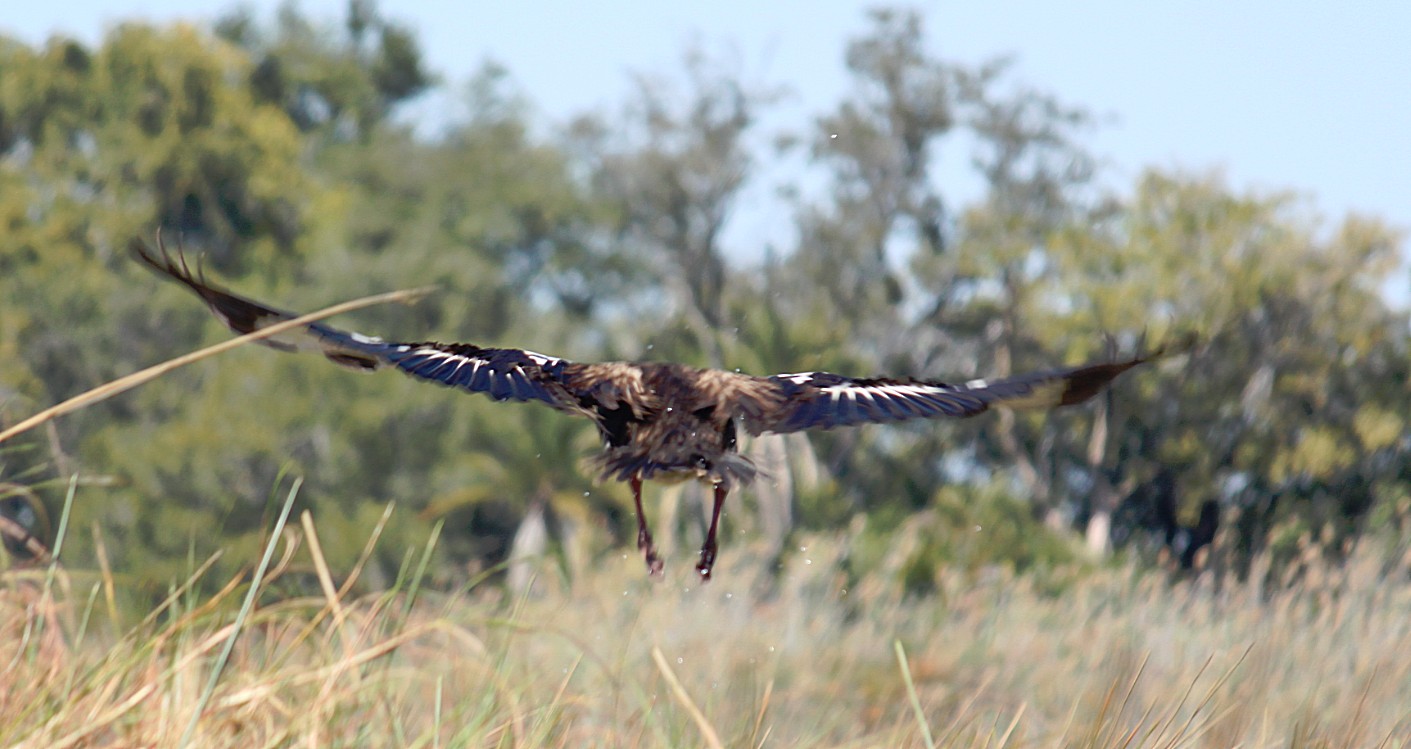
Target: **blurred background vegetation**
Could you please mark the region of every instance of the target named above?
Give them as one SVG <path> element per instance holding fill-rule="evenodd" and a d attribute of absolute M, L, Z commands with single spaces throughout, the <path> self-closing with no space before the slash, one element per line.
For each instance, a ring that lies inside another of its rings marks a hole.
<path fill-rule="evenodd" d="M 435 128 L 398 116 L 406 104 L 444 81 L 423 62 L 415 32 L 360 0 L 341 18 L 307 18 L 291 6 L 270 19 L 235 11 L 211 28 L 116 24 L 95 47 L 57 37 L 40 46 L 0 39 L 0 426 L 111 379 L 226 336 L 191 297 L 129 261 L 127 243 L 161 230 L 231 288 L 300 311 L 365 293 L 438 283 L 442 292 L 411 308 L 375 308 L 339 324 L 380 336 L 520 346 L 577 359 L 671 359 L 762 374 L 811 369 L 960 380 L 1101 358 L 1189 329 L 1201 333 L 1200 349 L 1126 379 L 1095 405 L 1048 415 L 1020 414 L 757 440 L 746 447 L 771 474 L 728 508 L 725 556 L 779 567 L 802 531 L 846 531 L 850 546 L 839 571 L 851 581 L 880 576 L 914 594 L 933 592 L 942 566 L 1048 568 L 1060 562 L 1128 555 L 1155 564 L 1288 580 L 1311 548 L 1337 559 L 1364 538 L 1402 548 L 1411 508 L 1408 311 L 1380 293 L 1405 251 L 1403 234 L 1371 215 L 1326 219 L 1293 193 L 1233 191 L 1217 174 L 1150 171 L 1115 195 L 1096 188 L 1099 160 L 1082 145 L 1095 118 L 1054 93 L 1014 86 L 1009 64 L 957 65 L 926 50 L 919 13 L 881 10 L 861 18 L 846 53 L 852 92 L 802 133 L 761 133 L 759 123 L 781 92 L 739 77 L 728 62 L 691 49 L 676 72 L 644 78 L 621 106 L 550 127 L 536 119 L 512 72 L 489 64 L 463 85 L 462 109 Z M 99 544 L 132 591 L 152 596 L 217 548 L 253 550 L 262 542 L 277 477 L 285 468 L 306 478 L 299 501 L 318 516 L 330 565 L 346 570 L 390 501 L 397 504 L 367 580 L 384 579 L 443 522 L 437 578 L 449 584 L 504 561 L 514 548 L 553 551 L 565 577 L 630 542 L 630 497 L 623 486 L 594 486 L 578 463 L 597 446 L 590 426 L 547 411 L 452 394 L 389 374 L 366 376 L 250 347 L 198 365 L 0 446 L 0 475 L 57 514 L 71 475 L 80 477 L 65 556 L 92 568 Z M 720 240 L 746 184 L 785 155 L 826 176 L 821 190 L 790 183 L 794 244 L 739 252 Z M 695 490 L 652 488 L 648 508 L 682 570 L 703 528 Z M 977 201 L 955 203 L 937 177 L 939 159 L 967 159 L 986 187 Z"/>

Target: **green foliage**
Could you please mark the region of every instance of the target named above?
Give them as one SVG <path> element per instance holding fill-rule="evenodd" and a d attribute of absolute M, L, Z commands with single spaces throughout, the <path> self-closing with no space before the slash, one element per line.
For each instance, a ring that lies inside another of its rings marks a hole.
<path fill-rule="evenodd" d="M 4 358 L 5 381 L 26 384 L 42 403 L 109 379 L 147 354 L 154 336 L 141 326 L 144 296 L 125 293 L 123 250 L 131 238 L 161 225 L 176 229 L 191 243 L 209 250 L 214 266 L 230 267 L 231 250 L 238 242 L 243 258 L 266 263 L 278 250 L 287 249 L 300 229 L 308 176 L 298 167 L 298 136 L 277 111 L 257 106 L 246 93 L 225 83 L 247 65 L 240 53 L 182 25 L 165 31 L 128 25 L 116 27 L 100 49 L 90 51 L 73 41 L 55 39 L 39 52 L 7 43 L 0 64 L 7 71 L 0 95 L 0 119 L 7 123 L 5 158 L 0 161 L 0 215 L 5 223 L 0 243 L 0 287 L 5 292 L 4 339 L 24 355 Z"/>
<path fill-rule="evenodd" d="M 1150 319 L 1157 330 L 1175 323 L 1202 331 L 1204 343 L 1180 371 L 1168 368 L 1163 377 L 1142 379 L 1133 386 L 1152 407 L 1126 410 L 1114 427 L 1123 464 L 1143 474 L 1161 464 L 1179 469 L 1188 508 L 1214 496 L 1242 523 L 1237 543 L 1241 566 L 1266 534 L 1286 520 L 1309 527 L 1333 549 L 1343 546 L 1377 496 L 1404 496 L 1411 487 L 1398 459 L 1409 447 L 1399 435 L 1409 361 L 1406 314 L 1387 308 L 1378 288 L 1394 265 L 1399 237 L 1383 224 L 1354 216 L 1327 233 L 1289 195 L 1234 195 L 1216 178 L 1153 174 L 1145 175 L 1134 197 L 1098 229 L 1075 225 L 1056 246 L 1062 270 L 1054 289 L 1079 325 L 1101 329 L 1122 320 Z"/>
<path fill-rule="evenodd" d="M 854 540 L 849 560 L 849 574 L 854 579 L 894 577 L 904 595 L 934 594 L 941 576 L 961 571 L 969 575 L 1026 574 L 1035 577 L 1052 577 L 1054 572 L 1081 564 L 1072 539 L 1057 534 L 1034 518 L 1031 508 L 998 485 L 976 486 L 946 486 L 937 490 L 926 510 L 909 512 L 879 510 L 870 514 L 863 532 Z"/>
<path fill-rule="evenodd" d="M 0 119 L 7 123 L 0 180 L 11 188 L 0 192 L 5 229 L 0 240 L 0 328 L 13 352 L 0 366 L 0 375 L 22 395 L 6 405 L 31 411 L 173 354 L 172 343 L 194 345 L 198 326 L 174 314 L 176 297 L 155 297 L 133 282 L 138 276 L 124 254 L 129 240 L 163 226 L 206 253 L 210 266 L 226 270 L 268 263 L 291 248 L 306 225 L 302 212 L 316 193 L 299 161 L 299 134 L 278 110 L 257 104 L 245 89 L 229 84 L 249 68 L 241 52 L 186 25 L 162 29 L 130 24 L 114 27 L 96 50 L 60 38 L 35 51 L 13 43 L 3 45 L 4 88 L 0 92 Z M 186 390 L 147 391 L 147 409 L 138 401 L 111 401 L 63 422 L 49 442 L 60 469 L 102 473 L 144 471 L 178 485 L 172 508 L 143 501 L 157 492 L 156 482 L 117 492 L 106 502 L 83 503 L 75 512 L 76 527 L 105 526 L 135 560 L 182 560 L 189 540 L 208 534 L 232 496 L 262 498 L 281 462 L 279 440 L 261 440 L 259 430 L 221 433 L 211 426 L 228 420 L 225 412 L 170 449 L 181 433 L 157 428 L 192 395 Z M 259 466 L 243 495 L 230 495 L 227 469 L 233 465 Z M 160 462 L 142 462 L 144 429 L 158 444 Z M 170 566 L 152 564 L 153 579 L 169 579 Z M 221 452 L 232 436 L 247 451 Z M 186 504 L 188 496 L 219 498 Z"/>
<path fill-rule="evenodd" d="M 262 31 L 248 9 L 238 9 L 216 22 L 216 35 L 246 50 L 254 64 L 248 75 L 248 88 L 260 102 L 279 106 L 300 129 L 337 140 L 367 136 L 401 103 L 412 99 L 429 88 L 435 79 L 425 68 L 416 36 L 410 29 L 382 17 L 371 0 L 350 0 L 342 28 L 324 27 L 302 15 L 294 4 L 282 6 L 273 28 Z"/>
<path fill-rule="evenodd" d="M 1280 193 L 1238 193 L 1216 175 L 1146 172 L 1128 192 L 1097 198 L 1090 188 L 1097 161 L 1082 145 L 1091 117 L 1051 94 L 1014 85 L 1010 62 L 967 66 L 933 56 L 919 12 L 876 10 L 845 52 L 854 87 L 807 131 L 779 139 L 801 145 L 825 190 L 793 189 L 795 242 L 760 256 L 726 246 L 730 217 L 771 155 L 756 147 L 761 119 L 778 95 L 694 50 L 678 76 L 645 76 L 612 118 L 587 115 L 549 136 L 507 71 L 489 63 L 462 87 L 464 108 L 434 133 L 399 122 L 396 109 L 438 83 L 421 58 L 415 34 L 358 0 L 336 24 L 307 18 L 291 5 L 268 23 L 237 11 L 208 30 L 117 24 L 95 48 L 59 38 L 37 48 L 0 38 L 0 422 L 225 335 L 182 290 L 159 284 L 123 256 L 129 240 L 161 229 L 229 287 L 292 309 L 395 287 L 438 284 L 443 292 L 411 309 L 381 309 L 338 324 L 386 337 L 524 346 L 576 359 L 660 357 L 762 373 L 815 370 L 959 380 L 1125 354 L 1195 329 L 1200 347 L 1125 378 L 1094 406 L 1051 414 L 997 414 L 966 422 L 839 430 L 795 447 L 767 516 L 817 531 L 870 517 L 856 564 L 922 592 L 944 568 L 1036 570 L 1072 567 L 1072 539 L 1053 529 L 1084 533 L 1096 553 L 1115 540 L 1162 539 L 1214 501 L 1224 518 L 1211 559 L 1244 574 L 1264 548 L 1290 566 L 1309 553 L 1344 554 L 1368 527 L 1404 527 L 1411 481 L 1406 413 L 1411 357 L 1407 315 L 1380 296 L 1404 246 L 1403 235 L 1369 216 L 1324 223 L 1308 202 Z M 551 412 L 468 398 L 389 375 L 361 377 L 319 362 L 251 347 L 65 419 L 49 437 L 26 436 L 24 455 L 50 475 L 95 474 L 111 480 L 81 489 L 73 527 L 101 530 L 112 561 L 154 592 L 211 551 L 255 544 L 275 477 L 287 469 L 306 479 L 298 502 L 339 527 L 323 544 L 330 560 L 354 560 L 387 504 L 398 505 L 368 578 L 391 579 L 434 522 L 445 522 L 439 582 L 501 562 L 520 518 L 542 506 L 557 532 L 589 537 L 590 557 L 630 534 L 625 490 L 593 486 L 578 464 L 595 442 L 590 426 Z M 967 206 L 947 198 L 936 167 L 966 141 L 986 192 Z M 906 532 L 912 551 L 888 557 L 882 534 Z M 97 554 L 91 531 L 71 538 L 77 555 Z M 1150 506 L 1166 476 L 1173 509 Z"/>
<path fill-rule="evenodd" d="M 521 111 L 505 109 L 428 144 L 397 128 L 377 128 L 364 143 L 347 145 L 301 129 L 285 109 L 263 103 L 250 82 L 251 61 L 241 49 L 186 26 L 166 30 L 120 25 L 94 51 L 59 39 L 40 52 L 7 43 L 0 111 L 7 129 L 0 179 L 20 189 L 3 191 L 0 216 L 8 216 L 0 272 L 0 344 L 13 353 L 2 361 L 7 408 L 24 413 L 225 334 L 197 315 L 191 298 L 141 272 L 122 252 L 129 240 L 160 226 L 222 279 L 255 295 L 301 308 L 304 290 L 346 295 L 353 289 L 438 282 L 449 291 L 426 306 L 393 315 L 390 324 L 423 336 L 452 322 L 472 324 L 442 337 L 479 339 L 534 332 L 550 347 L 556 334 L 521 296 L 544 274 L 510 269 L 532 250 L 543 264 L 557 259 L 555 237 L 569 236 L 590 212 L 568 179 L 564 155 L 530 139 Z M 483 473 L 473 469 L 524 414 L 386 377 L 361 378 L 302 359 L 251 349 L 166 378 L 159 384 L 62 422 L 54 445 L 78 456 L 82 466 L 119 474 L 122 486 L 79 506 L 75 526 L 103 528 L 114 563 L 160 585 L 176 576 L 189 553 L 208 554 L 262 526 L 264 497 L 282 469 L 294 470 L 310 480 L 300 504 L 363 519 L 394 499 L 405 509 L 387 532 L 422 536 L 433 517 L 420 511 Z M 582 498 L 585 484 L 569 459 L 545 474 L 528 448 L 499 451 L 500 458 L 523 466 L 509 475 L 565 479 L 555 485 Z M 362 542 L 352 534 L 327 543 L 330 558 L 350 560 Z M 536 414 L 567 436 L 584 434 L 554 414 Z M 513 509 L 528 499 L 502 486 Z M 81 533 L 76 553 L 93 553 Z"/>

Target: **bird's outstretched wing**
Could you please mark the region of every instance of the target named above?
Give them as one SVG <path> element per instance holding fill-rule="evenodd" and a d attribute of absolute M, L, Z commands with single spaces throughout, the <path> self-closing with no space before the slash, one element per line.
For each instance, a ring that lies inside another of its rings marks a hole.
<path fill-rule="evenodd" d="M 753 433 L 772 432 L 778 433 L 915 419 L 972 417 L 996 406 L 1018 409 L 1042 409 L 1079 403 L 1092 397 L 1121 373 L 1167 353 L 1159 350 L 1126 360 L 1045 371 L 991 380 L 973 380 L 962 384 L 887 378 L 853 378 L 825 372 L 782 374 L 766 378 L 779 392 L 778 405 L 757 417 L 744 419 L 746 428 Z"/>
<path fill-rule="evenodd" d="M 417 378 L 472 392 L 484 393 L 497 400 L 540 401 L 561 410 L 583 413 L 578 397 L 564 385 L 564 371 L 571 363 L 561 359 L 519 349 L 484 348 L 470 344 L 425 342 L 407 343 L 389 342 L 315 322 L 292 331 L 258 341 L 262 344 L 285 351 L 314 351 L 343 366 L 366 371 L 391 366 Z M 199 271 L 193 273 L 182 255 L 172 257 L 159 242 L 156 253 L 139 241 L 132 243 L 136 258 L 165 276 L 186 286 L 203 300 L 219 320 L 236 333 L 245 334 L 282 321 L 293 319 L 296 315 L 229 292 L 208 283 Z"/>

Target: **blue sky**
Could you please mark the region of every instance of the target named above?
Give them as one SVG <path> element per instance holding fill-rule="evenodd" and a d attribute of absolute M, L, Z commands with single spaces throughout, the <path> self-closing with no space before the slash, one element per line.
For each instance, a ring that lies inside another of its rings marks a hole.
<path fill-rule="evenodd" d="M 973 64 L 1004 54 L 1016 56 L 1015 79 L 1101 114 L 1104 124 L 1090 133 L 1087 146 L 1106 161 L 1106 183 L 1122 190 L 1148 165 L 1196 170 L 1219 168 L 1237 188 L 1295 189 L 1310 197 L 1330 221 L 1354 210 L 1382 216 L 1406 230 L 1411 224 L 1411 3 L 1357 0 L 1344 3 L 1194 0 L 1165 4 L 1104 0 L 1075 3 L 1034 2 L 926 2 L 913 4 L 926 15 L 929 49 L 942 57 Z M 594 3 L 541 0 L 518 2 L 383 2 L 382 13 L 416 28 L 432 67 L 451 82 L 462 81 L 488 57 L 503 63 L 549 125 L 585 109 L 609 109 L 628 93 L 630 71 L 679 71 L 682 48 L 695 39 L 712 51 L 730 50 L 747 80 L 789 87 L 794 96 L 768 120 L 772 128 L 802 130 L 847 90 L 841 55 L 846 38 L 863 30 L 866 3 L 825 0 L 766 2 L 729 0 L 701 3 L 626 2 Z M 13 3 L 0 18 L 0 30 L 36 44 L 58 30 L 91 42 L 115 19 L 210 20 L 233 4 L 216 0 L 69 0 Z M 758 244 L 787 221 L 776 212 L 745 211 L 732 231 L 733 241 Z M 303 0 L 299 7 L 319 18 L 341 16 L 343 0 Z M 279 3 L 260 0 L 246 4 L 267 20 Z M 967 177 L 956 171 L 953 193 L 965 198 Z M 964 164 L 965 153 L 949 154 L 951 164 Z"/>

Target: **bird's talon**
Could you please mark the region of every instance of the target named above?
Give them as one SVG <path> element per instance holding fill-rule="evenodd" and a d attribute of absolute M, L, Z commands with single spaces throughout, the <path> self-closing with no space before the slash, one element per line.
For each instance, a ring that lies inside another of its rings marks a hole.
<path fill-rule="evenodd" d="M 703 548 L 701 551 L 701 556 L 700 560 L 696 566 L 696 570 L 701 578 L 702 582 L 706 582 L 710 580 L 716 555 L 714 548 Z"/>

